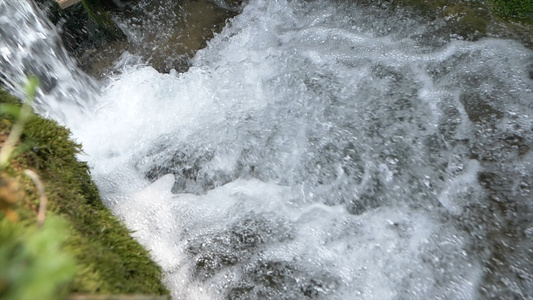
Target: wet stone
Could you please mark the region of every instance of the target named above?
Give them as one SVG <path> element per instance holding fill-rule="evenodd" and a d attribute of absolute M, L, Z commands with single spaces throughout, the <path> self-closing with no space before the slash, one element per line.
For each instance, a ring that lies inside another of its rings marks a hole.
<path fill-rule="evenodd" d="M 188 0 L 184 1 L 160 0 L 152 1 L 140 0 L 130 4 L 119 10 L 109 12 L 127 36 L 127 41 L 107 41 L 85 45 L 81 45 L 73 52 L 81 68 L 92 76 L 100 78 L 110 74 L 114 63 L 126 51 L 140 57 L 143 62 L 150 65 L 160 72 L 168 72 L 173 69 L 184 73 L 189 67 L 189 61 L 199 49 L 204 48 L 215 33 L 220 32 L 228 20 L 233 17 L 240 11 L 241 3 L 230 1 Z"/>
<path fill-rule="evenodd" d="M 466 92 L 461 95 L 460 100 L 463 105 L 466 112 L 468 116 L 471 121 L 476 123 L 483 122 L 488 122 L 492 120 L 497 120 L 503 118 L 503 113 L 494 108 L 491 104 L 491 100 L 480 95 L 476 93 L 472 93 Z"/>
<path fill-rule="evenodd" d="M 210 278 L 217 272 L 227 267 L 248 262 L 264 248 L 270 244 L 281 242 L 291 238 L 291 225 L 282 219 L 276 218 L 268 219 L 262 216 L 254 215 L 234 223 L 228 231 L 221 232 L 210 235 L 201 236 L 190 239 L 186 252 L 189 256 L 193 257 L 195 261 L 193 272 L 198 279 L 202 280 Z"/>
<path fill-rule="evenodd" d="M 292 262 L 278 261 L 259 261 L 247 265 L 243 270 L 244 273 L 242 277 L 243 281 L 239 283 L 234 287 L 230 289 L 227 295 L 227 299 L 314 299 L 327 297 L 328 293 L 336 289 L 338 284 L 336 279 L 329 275 L 310 272 L 300 268 Z"/>

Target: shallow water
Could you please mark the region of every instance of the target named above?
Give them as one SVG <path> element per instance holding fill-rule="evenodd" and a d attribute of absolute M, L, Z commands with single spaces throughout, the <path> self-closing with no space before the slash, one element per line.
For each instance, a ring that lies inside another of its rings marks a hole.
<path fill-rule="evenodd" d="M 396 12 L 329 1 L 270 1 L 254 0 L 194 57 L 188 72 L 161 74 L 134 55 L 125 52 L 114 68 L 117 74 L 103 82 L 95 104 L 74 115 L 69 106 L 54 105 L 54 96 L 45 97 L 43 109 L 61 117 L 83 147 L 94 178 L 107 205 L 135 232 L 134 236 L 149 249 L 165 271 L 165 281 L 175 299 L 307 299 L 442 299 L 533 298 L 532 209 L 531 197 L 533 80 L 530 75 L 533 52 L 512 40 L 482 39 L 474 43 L 436 34 L 435 25 L 423 24 Z M 39 61 L 58 60 L 40 56 Z M 68 57 L 58 63 L 70 65 Z"/>

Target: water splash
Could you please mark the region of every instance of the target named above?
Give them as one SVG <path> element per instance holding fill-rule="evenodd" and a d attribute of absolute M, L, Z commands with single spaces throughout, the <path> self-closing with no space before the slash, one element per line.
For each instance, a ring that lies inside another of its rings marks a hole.
<path fill-rule="evenodd" d="M 0 81 L 8 90 L 19 98 L 23 98 L 20 87 L 24 85 L 29 75 L 35 75 L 40 79 L 41 85 L 36 100 L 37 104 L 36 109 L 42 114 L 56 119 L 64 123 L 67 116 L 63 111 L 68 110 L 71 115 L 76 109 L 78 114 L 93 103 L 99 89 L 97 83 L 77 68 L 75 62 L 64 49 L 54 27 L 36 7 L 32 1 L 4 0 L 0 3 Z"/>

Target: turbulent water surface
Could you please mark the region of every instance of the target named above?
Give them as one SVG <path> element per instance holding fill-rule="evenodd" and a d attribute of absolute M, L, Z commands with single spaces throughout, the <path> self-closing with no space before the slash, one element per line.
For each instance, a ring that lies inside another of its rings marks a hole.
<path fill-rule="evenodd" d="M 135 231 L 134 236 L 150 250 L 165 272 L 165 282 L 176 299 L 439 299 L 533 298 L 533 222 L 532 218 L 533 124 L 533 52 L 512 40 L 486 39 L 470 42 L 439 34 L 435 24 L 424 25 L 400 13 L 338 1 L 272 1 L 254 0 L 195 56 L 187 73 L 160 73 L 127 52 L 115 64 L 119 74 L 100 83 L 100 94 L 87 89 L 89 79 L 75 69 L 60 47 L 41 48 L 58 39 L 45 21 L 38 21 L 30 6 L 9 0 L 0 3 L 0 70 L 11 86 L 29 69 L 52 81 L 41 90 L 41 110 L 71 128 L 76 139 L 82 144 L 94 178 L 107 204 Z M 14 23 L 3 11 L 13 11 L 28 24 L 29 32 L 5 25 Z M 78 106 L 90 96 L 95 98 L 81 110 Z M 63 80 L 64 72 L 77 75 Z"/>

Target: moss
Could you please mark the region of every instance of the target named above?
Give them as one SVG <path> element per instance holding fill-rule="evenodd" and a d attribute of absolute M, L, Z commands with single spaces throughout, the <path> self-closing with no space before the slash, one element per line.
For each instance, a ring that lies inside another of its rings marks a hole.
<path fill-rule="evenodd" d="M 465 8 L 470 11 L 466 13 L 475 13 L 475 9 L 482 7 L 486 7 L 488 5 L 493 12 L 500 17 L 507 19 L 530 22 L 533 20 L 533 0 L 489 0 L 487 1 L 477 0 L 397 0 L 390 2 L 396 5 L 414 7 L 422 16 L 430 17 L 434 16 L 444 9 L 446 10 L 465 9 Z M 365 0 L 358 0 L 358 2 L 365 2 Z"/>
<path fill-rule="evenodd" d="M 478 1 L 452 0 L 399 0 L 398 3 L 412 7 L 418 10 L 421 15 L 428 16 L 435 15 L 435 12 L 444 11 L 445 16 L 453 11 L 461 14 L 464 18 L 461 24 L 472 27 L 482 33 L 491 20 L 490 16 L 484 11 L 488 8 L 495 15 L 504 19 L 529 23 L 533 22 L 533 0 L 498 0 Z"/>
<path fill-rule="evenodd" d="M 490 0 L 490 3 L 493 10 L 500 16 L 508 19 L 523 20 L 531 22 L 533 21 L 533 0 Z"/>
<path fill-rule="evenodd" d="M 150 260 L 149 253 L 130 237 L 130 232 L 110 212 L 102 203 L 97 189 L 90 179 L 88 166 L 84 163 L 77 161 L 75 155 L 81 151 L 81 147 L 70 140 L 70 131 L 52 121 L 33 114 L 27 123 L 18 148 L 10 164 L 4 171 L 5 175 L 16 180 L 25 195 L 22 201 L 18 201 L 14 208 L 21 222 L 35 219 L 38 205 L 38 196 L 31 180 L 22 174 L 23 169 L 32 169 L 39 175 L 43 183 L 49 202 L 48 215 L 65 221 L 67 234 L 63 246 L 64 253 L 75 258 L 76 270 L 68 285 L 67 292 L 73 292 L 114 294 L 118 293 L 169 294 L 161 282 L 161 269 Z M 5 138 L 14 120 L 8 115 L 1 115 L 0 132 Z M 18 103 L 18 101 L 0 89 L 0 103 Z M 0 218 L 3 222 L 7 218 L 4 212 L 0 210 Z M 2 242 L 0 249 L 5 250 L 6 245 Z"/>
<path fill-rule="evenodd" d="M 442 10 L 444 18 L 456 20 L 455 31 L 458 34 L 462 36 L 470 36 L 476 33 L 486 37 L 488 27 L 491 19 L 488 10 L 479 5 L 479 3 L 467 3 L 461 2 L 444 6 Z"/>
<path fill-rule="evenodd" d="M 438 13 L 443 6 L 448 5 L 453 1 L 443 0 L 437 0 L 433 1 L 429 0 L 400 0 L 400 5 L 405 5 L 416 8 L 420 14 L 427 17 L 434 16 Z"/>
<path fill-rule="evenodd" d="M 122 31 L 112 19 L 108 11 L 111 7 L 110 6 L 113 1 L 89 0 L 82 0 L 83 6 L 85 10 L 88 14 L 91 19 L 99 26 L 105 35 L 107 37 L 112 40 L 119 40 L 127 38 Z"/>

